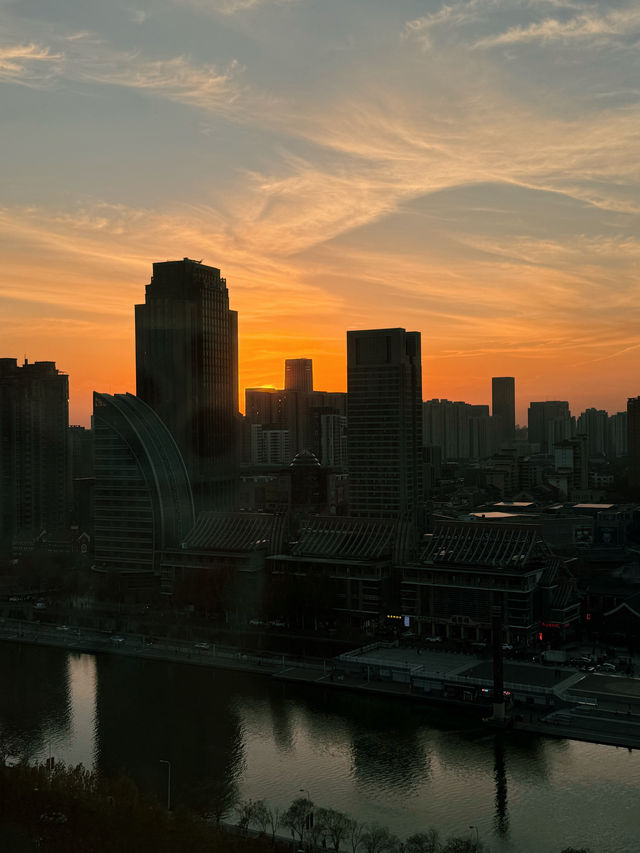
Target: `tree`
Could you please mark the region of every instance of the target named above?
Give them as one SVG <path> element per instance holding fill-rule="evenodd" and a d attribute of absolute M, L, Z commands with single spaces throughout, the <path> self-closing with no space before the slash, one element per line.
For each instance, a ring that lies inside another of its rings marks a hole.
<path fill-rule="evenodd" d="M 281 821 L 282 825 L 290 829 L 302 844 L 304 840 L 305 833 L 312 819 L 314 807 L 312 801 L 307 798 L 296 798 L 282 816 Z"/>
<path fill-rule="evenodd" d="M 365 828 L 365 826 L 352 818 L 348 818 L 349 822 L 347 830 L 347 836 L 351 849 L 352 853 L 356 853 L 362 842 L 362 838 Z"/>
<path fill-rule="evenodd" d="M 271 831 L 272 839 L 272 844 L 275 844 L 275 839 L 277 831 L 281 823 L 282 816 L 279 808 L 276 806 L 274 807 L 267 807 L 269 818 L 269 827 Z"/>
<path fill-rule="evenodd" d="M 390 853 L 399 849 L 399 839 L 391 833 L 387 827 L 381 826 L 374 823 L 368 825 L 362 835 L 361 843 L 367 853 Z"/>
<path fill-rule="evenodd" d="M 342 840 L 347 837 L 350 827 L 353 822 L 349 816 L 341 812 L 331 809 L 320 809 L 317 813 L 317 818 L 327 835 L 334 850 L 338 853 Z"/>
<path fill-rule="evenodd" d="M 259 800 L 254 803 L 251 818 L 252 822 L 257 825 L 262 833 L 265 834 L 270 824 L 271 816 L 270 811 L 264 800 Z"/>
<path fill-rule="evenodd" d="M 242 800 L 236 804 L 235 809 L 238 815 L 238 822 L 241 829 L 244 834 L 247 834 L 249 825 L 253 817 L 255 807 L 255 803 L 250 799 L 246 800 Z"/>
<path fill-rule="evenodd" d="M 438 832 L 434 828 L 430 828 L 425 832 L 421 833 L 417 833 L 407 838 L 406 845 L 406 853 L 438 853 L 440 845 Z"/>

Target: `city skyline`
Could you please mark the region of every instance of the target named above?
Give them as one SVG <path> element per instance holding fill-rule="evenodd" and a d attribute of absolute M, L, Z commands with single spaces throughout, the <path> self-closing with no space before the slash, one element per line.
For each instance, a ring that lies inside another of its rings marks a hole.
<path fill-rule="evenodd" d="M 636 285 L 639 248 L 637 91 L 631 84 L 640 18 L 631 2 L 489 1 L 417 2 L 278 0 L 117 0 L 106 9 L 74 0 L 53 4 L 1 4 L 0 101 L 3 118 L 2 296 L 4 352 L 33 360 L 52 359 L 72 376 L 72 421 L 87 423 L 92 391 L 133 392 L 133 304 L 140 301 L 150 261 L 188 256 L 223 269 L 240 316 L 240 388 L 279 382 L 284 358 L 313 358 L 317 387 L 346 390 L 345 332 L 349 329 L 411 327 L 423 335 L 424 397 L 487 402 L 491 376 L 516 376 L 519 423 L 529 400 L 568 399 L 576 412 L 592 405 L 618 412 L 636 392 L 640 317 Z"/>

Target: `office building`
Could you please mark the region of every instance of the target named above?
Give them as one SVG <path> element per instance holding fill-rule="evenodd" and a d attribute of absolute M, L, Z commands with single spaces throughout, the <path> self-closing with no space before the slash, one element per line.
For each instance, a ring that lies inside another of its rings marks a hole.
<path fill-rule="evenodd" d="M 484 405 L 472 405 L 464 402 L 434 399 L 423 403 L 423 445 L 439 447 L 445 460 L 471 459 L 481 459 L 489 457 L 493 449 L 493 423 L 489 415 L 489 407 Z"/>
<path fill-rule="evenodd" d="M 609 447 L 612 458 L 617 458 L 627 455 L 627 412 L 623 411 L 610 416 L 608 420 Z"/>
<path fill-rule="evenodd" d="M 285 359 L 285 390 L 309 393 L 313 391 L 313 383 L 312 360 L 307 358 Z"/>
<path fill-rule="evenodd" d="M 609 444 L 608 413 L 604 410 L 598 410 L 594 408 L 589 408 L 578 417 L 576 427 L 578 434 L 586 435 L 588 440 L 588 455 L 591 457 L 604 456 L 608 455 Z"/>
<path fill-rule="evenodd" d="M 628 479 L 630 488 L 636 492 L 640 493 L 640 397 L 628 398 L 627 409 L 627 447 L 629 468 Z"/>
<path fill-rule="evenodd" d="M 226 283 L 219 270 L 186 258 L 181 260 L 153 264 L 153 277 L 146 287 L 145 304 L 136 305 L 136 370 L 137 396 L 154 409 L 169 429 L 177 443 L 189 472 L 198 509 L 226 509 L 235 506 L 239 475 L 238 374 L 237 313 L 230 310 Z"/>
<path fill-rule="evenodd" d="M 39 536 L 44 530 L 50 535 L 65 529 L 69 520 L 71 478 L 68 433 L 68 405 L 69 391 L 68 376 L 56 369 L 55 362 L 39 361 L 18 366 L 17 359 L 3 357 L 0 361 L 0 541 L 7 549 L 16 535 Z"/>
<path fill-rule="evenodd" d="M 494 419 L 496 439 L 499 447 L 514 440 L 515 436 L 515 379 L 511 377 L 492 377 L 492 415 Z"/>
<path fill-rule="evenodd" d="M 568 401 L 542 401 L 540 402 L 531 402 L 528 411 L 528 440 L 530 444 L 539 444 L 541 452 L 551 454 L 555 443 L 563 441 L 572 437 L 575 431 L 575 419 L 571 418 Z"/>
<path fill-rule="evenodd" d="M 186 468 L 178 447 L 170 432 L 153 409 L 140 399 L 130 394 L 113 395 L 94 393 L 95 498 L 94 547 L 96 570 L 125 575 L 130 587 L 160 584 L 160 565 L 163 549 L 178 547 L 195 522 L 193 497 Z"/>
<path fill-rule="evenodd" d="M 416 518 L 423 501 L 422 470 L 422 413 L 421 344 L 420 333 L 395 328 L 373 330 L 351 331 L 347 332 L 347 362 L 348 384 L 347 409 L 350 513 L 354 516 Z"/>

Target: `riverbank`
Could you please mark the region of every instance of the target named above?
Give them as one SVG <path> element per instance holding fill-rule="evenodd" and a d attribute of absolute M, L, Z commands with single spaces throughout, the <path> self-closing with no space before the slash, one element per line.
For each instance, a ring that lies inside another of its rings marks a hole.
<path fill-rule="evenodd" d="M 400 649 L 394 644 L 380 644 L 328 659 L 315 659 L 275 653 L 249 654 L 233 647 L 202 643 L 159 641 L 149 644 L 145 638 L 132 636 L 112 636 L 60 626 L 45 626 L 5 619 L 0 625 L 0 638 L 10 642 L 57 647 L 76 653 L 106 654 L 224 669 L 326 689 L 393 697 L 407 701 L 448 706 L 483 717 L 491 715 L 491 699 L 486 697 L 491 685 L 489 664 L 469 656 L 431 651 L 418 655 L 411 649 Z M 507 664 L 505 668 L 505 686 L 511 686 L 515 697 L 511 710 L 511 732 L 572 739 L 640 750 L 640 680 L 613 676 L 584 676 L 569 669 L 551 669 L 530 664 Z M 527 691 L 539 703 L 518 701 Z"/>

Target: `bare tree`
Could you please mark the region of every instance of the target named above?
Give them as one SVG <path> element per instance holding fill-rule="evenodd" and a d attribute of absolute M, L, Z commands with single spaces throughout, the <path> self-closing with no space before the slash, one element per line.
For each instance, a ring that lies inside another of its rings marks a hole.
<path fill-rule="evenodd" d="M 309 798 L 296 798 L 282 816 L 281 821 L 282 825 L 290 829 L 302 844 L 303 843 L 306 831 L 311 824 L 314 808 L 313 804 Z"/>
<path fill-rule="evenodd" d="M 236 805 L 235 810 L 238 815 L 238 822 L 241 829 L 244 834 L 247 834 L 249 825 L 253 817 L 255 807 L 255 803 L 251 799 L 239 801 Z"/>
<path fill-rule="evenodd" d="M 342 840 L 347 838 L 351 825 L 353 822 L 349 816 L 341 812 L 331 809 L 320 809 L 317 813 L 318 818 L 335 852 L 338 853 Z"/>
<path fill-rule="evenodd" d="M 367 853 L 390 853 L 399 849 L 400 842 L 398 838 L 391 833 L 387 827 L 373 823 L 367 825 L 362 835 L 361 841 L 362 845 Z"/>
<path fill-rule="evenodd" d="M 349 824 L 347 830 L 347 838 L 349 842 L 351 850 L 351 853 L 357 853 L 358 848 L 361 846 L 362 838 L 365 828 L 365 826 L 352 818 L 349 818 Z"/>
<path fill-rule="evenodd" d="M 282 820 L 282 816 L 280 810 L 277 806 L 272 807 L 267 807 L 269 818 L 269 829 L 271 830 L 272 844 L 275 844 L 276 834 Z"/>
<path fill-rule="evenodd" d="M 253 805 L 253 810 L 251 814 L 251 821 L 259 827 L 261 833 L 265 834 L 270 824 L 270 811 L 264 800 L 258 800 Z"/>
<path fill-rule="evenodd" d="M 430 828 L 425 832 L 417 833 L 407 838 L 406 845 L 406 853 L 438 853 L 440 848 L 439 841 L 439 834 L 434 828 Z"/>

